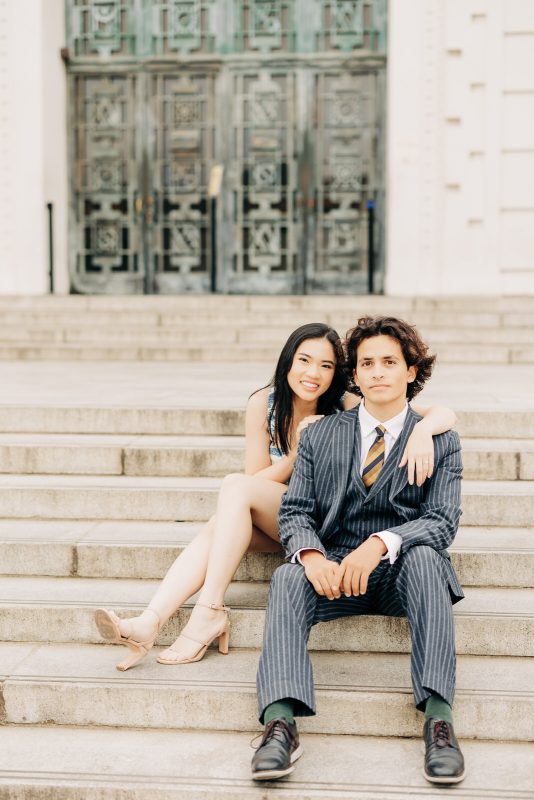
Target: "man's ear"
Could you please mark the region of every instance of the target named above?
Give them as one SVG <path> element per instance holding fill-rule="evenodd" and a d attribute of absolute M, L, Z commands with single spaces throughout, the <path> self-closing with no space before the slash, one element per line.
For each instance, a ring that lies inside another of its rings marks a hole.
<path fill-rule="evenodd" d="M 354 383 L 359 389 L 359 383 L 357 377 L 357 372 L 355 367 L 352 374 Z"/>
<path fill-rule="evenodd" d="M 414 365 L 408 368 L 408 383 L 412 383 L 416 379 L 417 373 L 417 367 Z"/>

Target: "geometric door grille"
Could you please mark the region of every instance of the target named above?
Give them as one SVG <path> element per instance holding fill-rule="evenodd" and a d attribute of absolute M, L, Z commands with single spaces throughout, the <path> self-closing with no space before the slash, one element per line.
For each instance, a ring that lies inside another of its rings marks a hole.
<path fill-rule="evenodd" d="M 127 293 L 239 292 L 243 293 L 366 292 L 369 255 L 369 204 L 374 207 L 375 288 L 380 289 L 383 276 L 385 54 L 386 0 L 67 0 L 71 208 L 71 274 L 73 291 Z M 216 204 L 208 196 L 209 181 L 218 165 L 223 171 Z"/>

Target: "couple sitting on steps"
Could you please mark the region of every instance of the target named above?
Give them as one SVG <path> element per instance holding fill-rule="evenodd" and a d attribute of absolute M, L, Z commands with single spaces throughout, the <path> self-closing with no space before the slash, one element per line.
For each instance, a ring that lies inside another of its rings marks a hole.
<path fill-rule="evenodd" d="M 97 610 L 96 623 L 104 639 L 125 645 L 133 652 L 117 669 L 126 670 L 148 653 L 161 627 L 184 602 L 201 590 L 188 622 L 176 642 L 157 657 L 159 663 L 176 665 L 201 660 L 210 644 L 218 639 L 220 653 L 228 653 L 230 627 L 224 594 L 246 550 L 272 552 L 284 547 L 286 562 L 276 570 L 271 583 L 258 676 L 259 718 L 266 727 L 251 765 L 254 780 L 272 780 L 289 774 L 302 752 L 294 717 L 315 714 L 314 686 L 306 642 L 313 624 L 346 615 L 377 614 L 408 617 L 412 640 L 411 669 L 415 706 L 424 713 L 425 777 L 433 783 L 459 783 L 464 777 L 463 758 L 454 733 L 451 709 L 455 683 L 455 650 L 452 605 L 464 596 L 446 549 L 455 537 L 460 515 L 461 455 L 453 411 L 441 407 L 423 408 L 409 403 L 429 379 L 435 359 L 414 328 L 400 319 L 364 316 L 347 336 L 344 349 L 337 333 L 325 324 L 306 324 L 292 333 L 282 349 L 271 384 L 250 396 L 246 413 L 246 472 L 224 478 L 214 515 L 174 562 L 147 608 L 138 617 L 120 620 L 113 611 Z"/>

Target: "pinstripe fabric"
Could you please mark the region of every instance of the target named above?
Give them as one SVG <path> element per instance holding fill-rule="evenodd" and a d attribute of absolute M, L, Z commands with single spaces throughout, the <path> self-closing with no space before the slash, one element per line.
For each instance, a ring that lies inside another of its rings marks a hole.
<path fill-rule="evenodd" d="M 406 468 L 396 467 L 418 416 L 409 408 L 404 427 L 373 486 L 367 493 L 360 474 L 360 440 L 357 409 L 325 419 L 306 429 L 301 437 L 297 462 L 280 510 L 280 536 L 289 560 L 298 549 L 310 547 L 320 550 L 331 559 L 339 561 L 376 531 L 391 530 L 402 537 L 401 554 L 393 566 L 383 560 L 371 575 L 366 596 L 329 601 L 315 593 L 300 564 L 283 564 L 274 574 L 269 593 L 264 640 L 257 681 L 260 720 L 267 705 L 282 698 L 293 697 L 298 715 L 315 714 L 312 666 L 306 649 L 311 625 L 345 615 L 376 614 L 407 616 L 412 634 L 411 669 L 415 703 L 420 708 L 432 690 L 452 703 L 455 679 L 455 654 L 452 604 L 464 596 L 446 550 L 455 536 L 460 516 L 461 461 L 459 439 L 454 431 L 434 437 L 435 469 L 432 478 L 421 487 L 408 485 Z"/>

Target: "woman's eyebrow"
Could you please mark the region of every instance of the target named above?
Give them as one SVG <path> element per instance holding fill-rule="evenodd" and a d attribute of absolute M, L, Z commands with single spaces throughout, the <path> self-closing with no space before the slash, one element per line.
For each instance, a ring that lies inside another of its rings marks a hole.
<path fill-rule="evenodd" d="M 312 356 L 302 351 L 299 351 L 298 354 L 306 357 L 312 360 Z M 322 358 L 321 363 L 327 363 L 333 365 L 334 365 L 335 362 L 331 360 L 327 359 L 323 359 Z"/>

